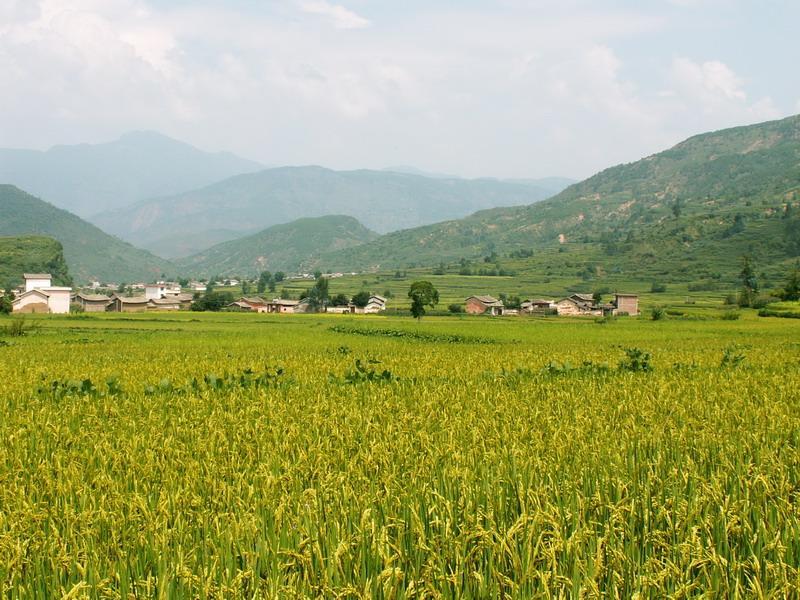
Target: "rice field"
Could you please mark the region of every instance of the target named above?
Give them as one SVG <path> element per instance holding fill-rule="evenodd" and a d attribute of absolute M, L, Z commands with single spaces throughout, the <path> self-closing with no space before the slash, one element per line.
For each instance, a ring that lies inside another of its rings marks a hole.
<path fill-rule="evenodd" d="M 33 318 L 25 336 L 0 336 L 0 595 L 9 598 L 573 598 L 800 597 L 800 320 L 761 318 L 747 312 L 741 319 L 618 320 L 426 318 L 419 324 L 405 318 L 181 313 L 157 315 L 85 315 Z"/>

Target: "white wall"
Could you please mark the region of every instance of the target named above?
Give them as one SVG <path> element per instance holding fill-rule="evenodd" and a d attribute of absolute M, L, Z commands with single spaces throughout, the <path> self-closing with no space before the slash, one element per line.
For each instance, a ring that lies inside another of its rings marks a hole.
<path fill-rule="evenodd" d="M 51 279 L 26 279 L 25 282 L 26 287 L 24 291 L 29 291 L 35 289 L 47 288 L 51 286 Z"/>

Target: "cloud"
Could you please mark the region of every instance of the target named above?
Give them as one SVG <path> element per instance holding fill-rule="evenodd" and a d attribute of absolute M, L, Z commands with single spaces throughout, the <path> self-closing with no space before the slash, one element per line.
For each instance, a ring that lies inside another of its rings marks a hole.
<path fill-rule="evenodd" d="M 324 16 L 331 18 L 335 27 L 341 29 L 356 29 L 368 27 L 370 23 L 368 20 L 340 5 L 332 4 L 324 0 L 302 1 L 299 6 L 303 12 Z"/>
<path fill-rule="evenodd" d="M 767 96 L 751 101 L 745 90 L 745 80 L 734 72 L 729 66 L 718 60 L 696 62 L 682 56 L 673 60 L 671 68 L 671 77 L 674 95 L 693 107 L 726 123 L 738 119 L 741 124 L 757 120 L 773 119 L 780 116 L 780 112 L 775 106 L 771 98 Z"/>

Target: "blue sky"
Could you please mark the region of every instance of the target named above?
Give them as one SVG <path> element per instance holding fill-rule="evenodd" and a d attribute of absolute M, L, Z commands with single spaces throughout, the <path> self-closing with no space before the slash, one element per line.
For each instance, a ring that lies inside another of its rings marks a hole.
<path fill-rule="evenodd" d="M 0 0 L 0 64 L 5 90 L 0 96 L 0 147 L 46 148 L 54 144 L 107 141 L 135 128 L 156 130 L 209 150 L 229 150 L 268 164 L 317 164 L 344 169 L 405 165 L 466 176 L 531 177 L 558 175 L 582 178 L 608 166 L 654 153 L 698 132 L 800 114 L 800 50 L 796 41 L 800 1 L 653 0 L 649 1 L 507 0 L 489 1 L 261 0 Z"/>

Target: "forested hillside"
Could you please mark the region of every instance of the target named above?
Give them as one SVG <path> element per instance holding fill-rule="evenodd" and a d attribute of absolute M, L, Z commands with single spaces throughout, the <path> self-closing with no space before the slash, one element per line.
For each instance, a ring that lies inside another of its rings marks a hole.
<path fill-rule="evenodd" d="M 655 265 L 677 277 L 710 276 L 736 268 L 742 254 L 750 254 L 763 263 L 789 260 L 800 254 L 800 115 L 787 119 L 700 135 L 686 140 L 671 149 L 630 164 L 613 167 L 568 188 L 551 199 L 528 206 L 481 211 L 466 218 L 393 233 L 368 244 L 334 253 L 321 259 L 320 267 L 342 269 L 389 268 L 428 264 L 519 251 L 535 253 L 557 247 L 577 264 L 591 262 L 601 269 L 632 272 Z"/>
<path fill-rule="evenodd" d="M 0 185 L 0 235 L 7 236 L 41 235 L 51 237 L 59 241 L 63 247 L 64 255 L 71 274 L 80 283 L 94 278 L 114 282 L 151 279 L 165 272 L 171 272 L 173 268 L 170 263 L 105 233 L 96 227 L 84 221 L 75 215 L 51 205 L 11 185 Z"/>

